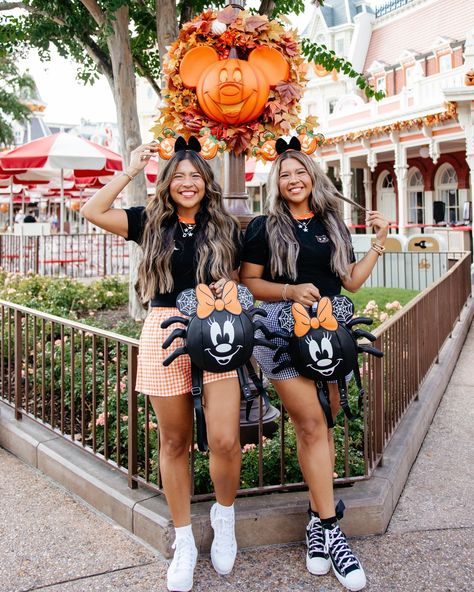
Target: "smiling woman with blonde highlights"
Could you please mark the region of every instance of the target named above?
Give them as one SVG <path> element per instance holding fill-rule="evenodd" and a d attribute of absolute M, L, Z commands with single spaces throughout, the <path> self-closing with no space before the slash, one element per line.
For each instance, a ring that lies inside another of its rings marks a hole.
<path fill-rule="evenodd" d="M 198 283 L 208 284 L 215 296 L 220 296 L 227 280 L 236 278 L 239 264 L 239 223 L 225 211 L 220 186 L 215 182 L 211 167 L 184 140 L 180 138 L 184 144 L 169 161 L 158 179 L 155 197 L 145 206 L 122 209 L 110 207 L 118 194 L 144 167 L 157 148 L 152 144 L 141 146 L 132 152 L 128 169 L 98 192 L 81 210 L 84 216 L 99 227 L 140 244 L 143 254 L 138 273 L 137 290 L 143 302 L 151 305 L 141 333 L 138 360 L 136 390 L 148 395 L 157 417 L 160 437 L 160 470 L 163 487 L 175 528 L 174 556 L 167 573 L 167 589 L 176 592 L 188 592 L 192 589 L 197 553 L 191 526 L 189 452 L 192 443 L 193 415 L 191 363 L 188 355 L 181 356 L 166 368 L 163 362 L 173 350 L 183 345 L 182 339 L 176 339 L 168 350 L 161 347 L 173 330 L 173 325 L 163 329 L 162 322 L 172 317 L 183 316 L 176 307 L 176 298 L 181 291 L 196 287 Z M 203 372 L 203 386 L 208 442 L 210 453 L 210 473 L 214 484 L 217 502 L 211 507 L 211 526 L 215 530 L 210 556 L 215 570 L 222 575 L 231 573 L 237 553 L 234 523 L 234 500 L 239 482 L 241 457 L 239 426 L 240 404 L 240 390 L 236 371 L 219 373 Z"/>
<path fill-rule="evenodd" d="M 379 212 L 368 212 L 368 222 L 375 230 L 376 242 L 363 259 L 356 264 L 348 230 L 341 217 L 339 195 L 329 179 L 312 158 L 294 149 L 286 149 L 273 163 L 267 186 L 267 215 L 253 219 L 246 230 L 240 277 L 256 298 L 263 301 L 261 306 L 268 315 L 261 320 L 269 331 L 282 331 L 277 320 L 289 300 L 309 319 L 309 309 L 322 298 L 338 295 L 342 287 L 354 292 L 365 282 L 382 252 L 388 229 L 388 221 Z M 285 352 L 278 360 L 286 363 L 283 369 L 277 368 L 270 349 L 257 346 L 253 354 L 266 375 L 272 382 L 295 426 L 299 462 L 310 493 L 309 521 L 306 531 L 307 546 L 306 567 L 314 575 L 324 575 L 332 568 L 339 581 L 350 591 L 361 590 L 367 581 L 362 566 L 350 548 L 338 524 L 333 494 L 334 444 L 332 431 L 328 426 L 317 392 L 315 382 L 299 374 Z M 330 413 L 334 416 L 339 412 L 339 394 L 337 384 L 329 384 Z M 282 338 L 274 337 L 274 345 L 281 346 L 285 344 Z"/>

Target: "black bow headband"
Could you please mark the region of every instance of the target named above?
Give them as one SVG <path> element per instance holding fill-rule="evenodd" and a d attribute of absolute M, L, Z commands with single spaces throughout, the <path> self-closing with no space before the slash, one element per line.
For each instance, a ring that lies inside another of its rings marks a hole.
<path fill-rule="evenodd" d="M 198 139 L 194 136 L 190 136 L 189 140 L 186 142 L 185 137 L 179 136 L 176 141 L 174 145 L 174 149 L 175 153 L 184 150 L 191 150 L 197 153 L 201 152 L 201 145 Z"/>
<path fill-rule="evenodd" d="M 279 138 L 276 142 L 275 147 L 276 152 L 280 155 L 281 154 L 288 150 L 292 150 L 301 151 L 301 144 L 297 137 L 293 135 L 288 144 L 283 138 Z"/>

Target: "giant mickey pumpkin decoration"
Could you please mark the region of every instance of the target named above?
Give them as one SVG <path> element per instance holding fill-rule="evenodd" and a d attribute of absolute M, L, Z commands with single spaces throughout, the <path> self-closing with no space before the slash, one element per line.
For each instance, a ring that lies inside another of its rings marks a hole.
<path fill-rule="evenodd" d="M 289 77 L 289 64 L 277 49 L 261 46 L 251 51 L 247 61 L 237 59 L 235 49 L 231 49 L 230 58 L 221 61 L 215 49 L 208 46 L 199 46 L 187 52 L 181 62 L 179 70 L 183 84 L 189 88 L 195 88 L 199 104 L 204 113 L 213 120 L 229 125 L 235 125 L 256 120 L 263 111 L 269 95 L 270 88 Z"/>

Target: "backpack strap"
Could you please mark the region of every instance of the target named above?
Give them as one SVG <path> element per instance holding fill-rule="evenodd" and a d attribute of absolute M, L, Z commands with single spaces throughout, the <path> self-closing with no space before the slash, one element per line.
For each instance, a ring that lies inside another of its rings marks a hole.
<path fill-rule="evenodd" d="M 326 382 L 322 381 L 316 381 L 316 386 L 318 398 L 325 416 L 327 424 L 328 429 L 334 428 L 334 423 L 331 410 L 329 396 L 329 392 L 328 387 Z"/>
<path fill-rule="evenodd" d="M 344 378 L 337 381 L 340 397 L 340 403 L 345 415 L 349 420 L 353 420 L 355 417 L 351 412 L 347 396 L 347 386 Z"/>
<path fill-rule="evenodd" d="M 191 361 L 192 389 L 191 388 L 196 419 L 196 433 L 198 448 L 200 451 L 205 452 L 208 450 L 207 434 L 204 411 L 202 404 L 203 371 Z"/>
<path fill-rule="evenodd" d="M 257 391 L 257 396 L 262 396 L 266 408 L 270 408 L 270 402 L 268 394 L 263 384 L 263 381 L 257 373 L 250 359 L 246 363 L 246 368 L 250 378 L 254 384 Z"/>

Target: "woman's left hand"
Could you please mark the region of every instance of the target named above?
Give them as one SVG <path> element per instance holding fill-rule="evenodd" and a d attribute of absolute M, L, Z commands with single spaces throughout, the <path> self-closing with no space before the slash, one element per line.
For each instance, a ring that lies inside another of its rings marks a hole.
<path fill-rule="evenodd" d="M 213 293 L 218 298 L 222 296 L 222 292 L 224 286 L 228 280 L 228 279 L 224 278 L 220 278 L 220 279 L 210 284 L 209 286 Z"/>
<path fill-rule="evenodd" d="M 375 233 L 377 241 L 383 245 L 388 234 L 389 227 L 389 223 L 383 214 L 377 211 L 369 211 L 367 217 L 367 226 L 372 227 Z"/>

